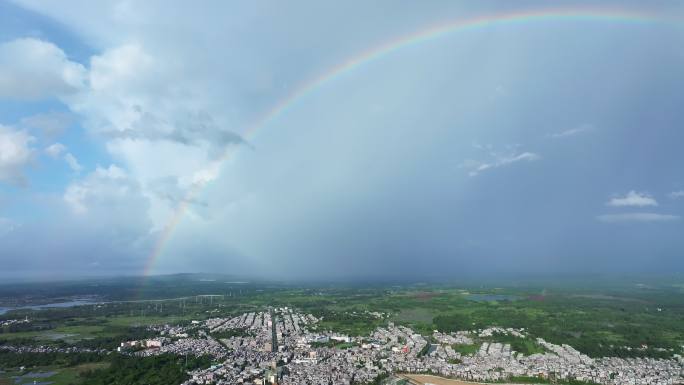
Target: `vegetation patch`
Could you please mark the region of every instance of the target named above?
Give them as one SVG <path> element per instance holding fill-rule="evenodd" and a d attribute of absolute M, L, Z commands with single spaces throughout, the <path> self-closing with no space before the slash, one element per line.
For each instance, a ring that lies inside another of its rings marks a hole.
<path fill-rule="evenodd" d="M 476 344 L 456 344 L 452 345 L 452 349 L 456 352 L 460 353 L 462 355 L 468 356 L 473 355 L 478 352 L 482 344 L 478 343 L 474 343 Z"/>
<path fill-rule="evenodd" d="M 109 367 L 84 374 L 85 382 L 89 385 L 165 385 L 181 383 L 189 378 L 185 371 L 211 366 L 211 359 L 207 357 L 189 357 L 185 358 L 166 354 L 149 357 L 136 357 L 114 356 Z"/>

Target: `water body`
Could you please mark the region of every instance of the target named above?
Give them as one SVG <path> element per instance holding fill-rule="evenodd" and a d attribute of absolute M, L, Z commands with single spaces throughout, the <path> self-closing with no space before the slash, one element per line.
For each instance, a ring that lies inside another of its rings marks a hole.
<path fill-rule="evenodd" d="M 14 384 L 27 384 L 44 385 L 48 385 L 54 383 L 51 381 L 37 382 L 36 379 L 43 379 L 48 378 L 53 376 L 58 373 L 54 371 L 47 372 L 32 372 L 25 374 L 21 376 L 14 377 Z"/>
<path fill-rule="evenodd" d="M 474 301 L 478 302 L 501 301 L 506 301 L 504 300 L 513 301 L 518 300 L 522 298 L 522 297 L 515 295 L 493 294 L 469 294 L 464 298 Z"/>
<path fill-rule="evenodd" d="M 76 299 L 76 300 L 61 302 L 47 304 L 35 305 L 31 305 L 19 307 L 0 307 L 0 315 L 8 312 L 14 310 L 25 310 L 27 309 L 36 310 L 52 308 L 62 308 L 93 304 L 101 303 L 103 302 L 83 299 Z"/>

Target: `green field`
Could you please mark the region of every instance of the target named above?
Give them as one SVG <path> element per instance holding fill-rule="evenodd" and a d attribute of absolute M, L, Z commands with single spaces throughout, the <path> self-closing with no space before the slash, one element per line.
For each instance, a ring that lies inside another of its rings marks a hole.
<path fill-rule="evenodd" d="M 452 347 L 455 351 L 460 353 L 463 355 L 472 355 L 478 352 L 479 348 L 480 350 L 481 343 L 476 343 L 472 344 L 456 344 L 452 345 Z"/>
<path fill-rule="evenodd" d="M 149 325 L 169 323 L 174 324 L 181 322 L 203 317 L 202 315 L 188 315 L 184 316 L 172 316 L 168 317 L 152 316 L 148 317 L 138 316 L 89 317 L 79 317 L 57 322 L 50 322 L 48 327 L 42 330 L 10 332 L 0 329 L 0 342 L 9 344 L 31 340 L 41 343 L 61 342 L 69 344 L 77 344 L 82 341 L 104 339 L 124 338 L 131 328 L 142 328 Z M 40 311 L 35 314 L 40 315 Z"/>

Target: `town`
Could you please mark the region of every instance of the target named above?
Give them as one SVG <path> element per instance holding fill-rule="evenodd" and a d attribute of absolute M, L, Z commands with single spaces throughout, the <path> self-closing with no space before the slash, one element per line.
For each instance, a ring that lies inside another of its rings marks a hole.
<path fill-rule="evenodd" d="M 353 337 L 316 328 L 319 319 L 310 314 L 304 314 L 286 307 L 259 312 L 249 312 L 233 318 L 213 318 L 203 321 L 193 321 L 187 326 L 153 326 L 159 337 L 141 341 L 122 341 L 119 353 L 142 356 L 170 353 L 178 355 L 212 356 L 217 363 L 206 369 L 192 371 L 184 385 L 253 383 L 258 384 L 363 384 L 394 375 L 432 374 L 444 377 L 479 382 L 504 382 L 523 377 L 562 383 L 569 380 L 609 385 L 626 384 L 680 385 L 684 380 L 684 360 L 676 354 L 673 359 L 635 358 L 625 359 L 614 357 L 590 358 L 568 345 L 556 345 L 530 335 L 523 329 L 491 327 L 484 329 L 446 333 L 435 331 L 427 337 L 390 321 L 366 337 Z M 510 343 L 496 342 L 497 336 L 534 342 L 544 352 L 525 355 L 512 349 Z M 475 340 L 487 339 L 472 353 L 459 353 L 459 346 L 471 346 Z"/>

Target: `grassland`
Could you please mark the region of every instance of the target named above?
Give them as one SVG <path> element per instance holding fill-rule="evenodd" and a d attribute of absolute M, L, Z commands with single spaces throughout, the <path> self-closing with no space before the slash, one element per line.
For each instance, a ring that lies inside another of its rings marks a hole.
<path fill-rule="evenodd" d="M 92 317 L 84 316 L 59 320 L 52 320 L 48 317 L 44 319 L 38 318 L 38 330 L 20 331 L 14 332 L 0 329 L 0 344 L 5 343 L 10 344 L 19 342 L 24 343 L 29 340 L 44 344 L 58 343 L 77 344 L 84 341 L 91 341 L 107 339 L 125 338 L 132 328 L 141 328 L 149 325 L 169 323 L 174 324 L 181 322 L 186 322 L 194 318 L 202 318 L 202 314 L 191 314 L 183 316 L 117 316 L 108 317 L 98 316 Z M 42 312 L 38 311 L 36 315 L 40 316 Z"/>
<path fill-rule="evenodd" d="M 471 344 L 456 344 L 452 345 L 452 347 L 455 351 L 460 353 L 463 355 L 472 355 L 478 352 L 479 348 L 480 350 L 481 343 L 475 343 Z"/>

